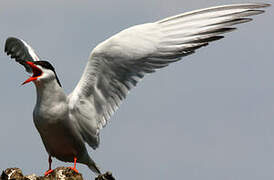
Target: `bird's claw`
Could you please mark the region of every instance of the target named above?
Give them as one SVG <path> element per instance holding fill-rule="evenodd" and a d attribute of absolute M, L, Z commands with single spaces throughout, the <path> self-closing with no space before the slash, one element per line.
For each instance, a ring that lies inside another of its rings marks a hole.
<path fill-rule="evenodd" d="M 67 167 L 73 170 L 74 172 L 79 173 L 79 171 L 74 167 Z"/>
<path fill-rule="evenodd" d="M 54 170 L 50 169 L 43 174 L 46 176 L 52 173 L 53 171 Z"/>

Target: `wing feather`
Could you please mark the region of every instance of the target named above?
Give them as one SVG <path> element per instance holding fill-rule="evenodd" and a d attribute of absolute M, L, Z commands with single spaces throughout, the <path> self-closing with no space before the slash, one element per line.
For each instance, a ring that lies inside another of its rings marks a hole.
<path fill-rule="evenodd" d="M 20 63 L 21 64 L 25 67 L 26 71 L 30 73 L 32 72 L 32 70 L 26 62 L 26 61 L 30 61 L 34 62 L 35 61 L 39 61 L 39 57 L 37 56 L 35 52 L 30 45 L 29 45 L 24 41 L 21 39 L 19 39 L 14 37 L 10 37 L 6 40 L 5 47 L 5 53 L 6 51 L 7 55 L 11 55 L 11 58 L 14 58 L 16 62 Z"/>
<path fill-rule="evenodd" d="M 79 82 L 74 90 L 70 95 L 69 100 L 71 110 L 78 109 L 77 113 L 87 118 L 80 118 L 76 120 L 83 127 L 81 131 L 85 140 L 95 149 L 99 143 L 99 130 L 105 126 L 111 116 L 117 109 L 128 93 L 146 74 L 155 72 L 158 69 L 163 68 L 174 62 L 178 61 L 182 57 L 193 53 L 198 49 L 209 44 L 209 43 L 224 38 L 223 34 L 235 30 L 233 25 L 252 21 L 247 16 L 260 14 L 264 12 L 260 8 L 268 7 L 268 4 L 254 3 L 244 4 L 221 6 L 194 11 L 167 18 L 156 22 L 133 26 L 120 32 L 98 45 L 91 53 L 83 74 Z M 87 101 L 84 104 L 78 103 L 83 100 Z M 96 133 L 90 135 L 91 131 Z"/>

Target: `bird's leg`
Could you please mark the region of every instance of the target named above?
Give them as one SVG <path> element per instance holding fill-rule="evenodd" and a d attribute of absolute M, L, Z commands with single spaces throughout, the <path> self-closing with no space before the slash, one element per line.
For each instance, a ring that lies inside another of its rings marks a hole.
<path fill-rule="evenodd" d="M 49 167 L 48 171 L 46 171 L 44 175 L 46 176 L 54 171 L 51 169 L 51 165 L 52 161 L 51 157 L 49 154 L 48 163 L 49 163 Z"/>
<path fill-rule="evenodd" d="M 77 159 L 78 158 L 74 157 L 74 167 L 68 167 L 73 170 L 77 173 L 79 173 L 77 169 L 76 168 L 76 163 Z"/>

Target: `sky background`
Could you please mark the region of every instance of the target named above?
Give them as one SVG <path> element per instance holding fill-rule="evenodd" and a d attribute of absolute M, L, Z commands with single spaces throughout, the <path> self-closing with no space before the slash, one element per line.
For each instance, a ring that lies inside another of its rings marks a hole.
<path fill-rule="evenodd" d="M 215 180 L 270 180 L 274 179 L 274 30 L 274 6 L 268 8 L 266 13 L 258 16 L 250 23 L 237 26 L 238 30 L 226 35 L 226 38 L 199 50 L 193 55 L 186 57 L 181 61 L 146 77 L 129 95 L 106 128 L 101 131 L 101 145 L 96 151 L 88 148 L 90 154 L 103 171 L 111 171 L 118 180 L 162 179 Z M 97 44 L 114 34 L 132 25 L 155 21 L 173 15 L 192 10 L 218 5 L 245 2 L 247 0 L 195 0 L 191 1 L 177 0 L 140 0 L 136 1 L 122 0 L 109 1 L 76 0 L 1 0 L 0 5 L 0 67 L 0 80 L 1 84 L 0 103 L 1 122 L 0 131 L 0 170 L 10 167 L 20 167 L 24 174 L 36 173 L 41 176 L 48 167 L 47 159 L 48 157 L 38 133 L 32 121 L 32 113 L 36 100 L 36 93 L 33 84 L 19 86 L 27 77 L 23 67 L 16 63 L 3 53 L 6 38 L 13 36 L 21 38 L 28 42 L 42 59 L 50 61 L 55 67 L 60 80 L 67 93 L 71 92 L 80 78 L 90 52 Z M 86 179 L 94 178 L 94 174 L 84 165 L 77 166 Z M 73 164 L 53 160 L 53 167 Z M 264 2 L 274 3 L 273 1 L 265 0 Z"/>

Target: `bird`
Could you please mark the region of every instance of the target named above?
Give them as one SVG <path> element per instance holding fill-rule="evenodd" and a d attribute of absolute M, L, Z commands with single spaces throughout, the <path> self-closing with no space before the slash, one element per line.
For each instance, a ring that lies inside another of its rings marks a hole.
<path fill-rule="evenodd" d="M 264 12 L 263 8 L 270 6 L 270 4 L 262 3 L 245 3 L 241 4 L 224 5 L 202 9 L 180 14 L 162 19 L 154 22 L 137 25 L 132 26 L 116 34 L 97 45 L 91 52 L 83 73 L 78 83 L 72 92 L 67 95 L 62 87 L 61 83 L 52 64 L 47 61 L 41 59 L 30 45 L 20 38 L 12 37 L 7 38 L 5 45 L 5 51 L 12 59 L 24 66 L 26 71 L 33 74 L 22 84 L 33 82 L 36 88 L 36 104 L 33 111 L 33 119 L 35 126 L 39 133 L 48 155 L 48 160 L 49 168 L 45 173 L 45 177 L 53 171 L 51 167 L 52 157 L 65 162 L 73 162 L 74 166 L 70 168 L 77 172 L 76 163 L 81 163 L 86 165 L 97 175 L 101 174 L 99 167 L 87 152 L 86 144 L 94 149 L 98 148 L 100 141 L 100 130 L 106 126 L 110 118 L 126 97 L 129 91 L 137 85 L 143 77 L 180 60 L 184 57 L 194 53 L 200 48 L 208 45 L 212 42 L 222 39 L 226 33 L 236 30 L 235 25 L 248 22 L 252 20 L 250 16 L 257 15 Z"/>

